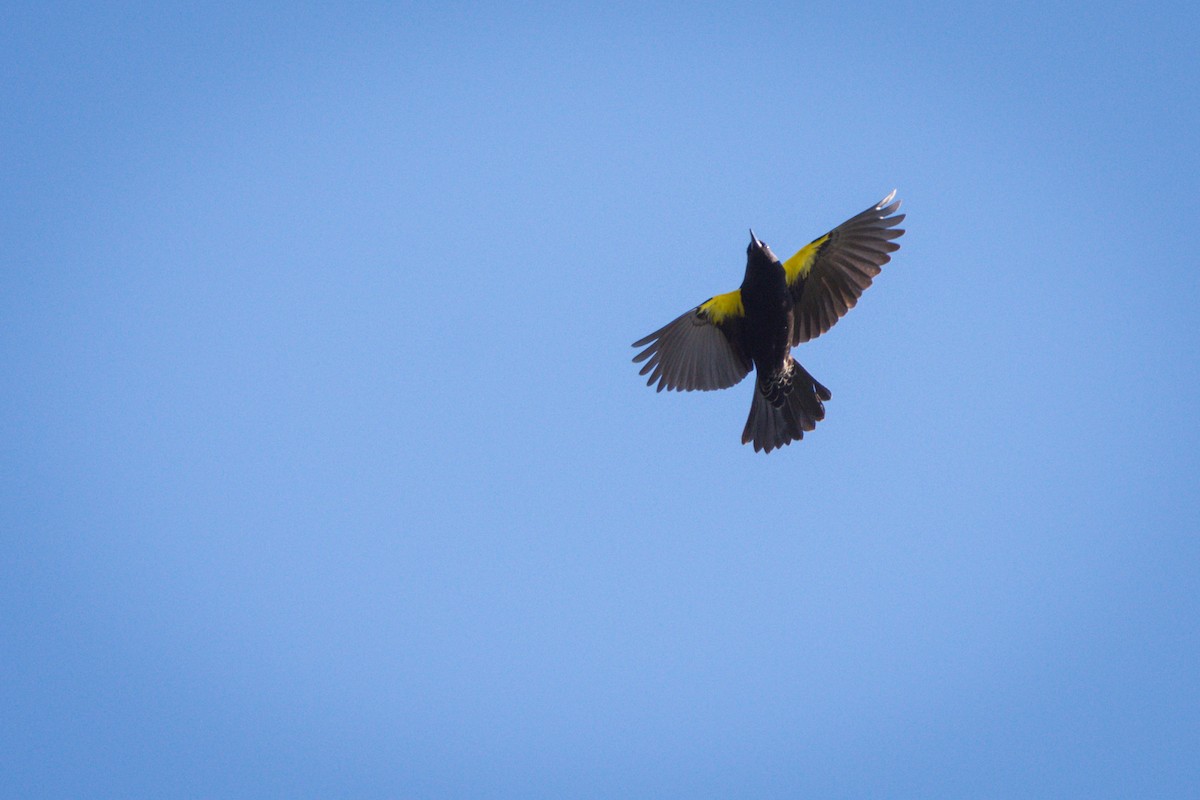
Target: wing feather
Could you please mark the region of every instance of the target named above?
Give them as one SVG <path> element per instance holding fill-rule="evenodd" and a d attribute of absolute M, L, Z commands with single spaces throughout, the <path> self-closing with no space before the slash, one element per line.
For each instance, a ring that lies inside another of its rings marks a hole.
<path fill-rule="evenodd" d="M 682 391 L 723 389 L 738 383 L 751 369 L 751 364 L 739 342 L 741 320 L 740 297 L 732 298 L 735 293 L 711 299 L 680 316 L 665 326 L 634 343 L 634 347 L 645 348 L 632 358 L 635 363 L 645 362 L 639 373 L 648 376 L 647 385 L 657 385 L 657 392 L 665 389 Z"/>
<path fill-rule="evenodd" d="M 900 245 L 893 241 L 905 232 L 897 226 L 905 216 L 896 212 L 900 206 L 894 191 L 878 203 L 848 220 L 803 248 L 784 263 L 785 270 L 793 301 L 792 346 L 810 340 L 826 332 L 853 307 Z"/>

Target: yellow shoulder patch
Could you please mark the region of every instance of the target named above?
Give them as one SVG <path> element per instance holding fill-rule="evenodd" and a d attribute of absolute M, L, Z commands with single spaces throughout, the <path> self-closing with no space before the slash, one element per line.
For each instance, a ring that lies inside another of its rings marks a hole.
<path fill-rule="evenodd" d="M 807 277 L 820 248 L 830 238 L 828 233 L 802 248 L 784 263 L 787 284 L 791 286 L 799 277 Z"/>
<path fill-rule="evenodd" d="M 699 306 L 699 310 L 706 315 L 714 324 L 718 324 L 731 317 L 742 317 L 745 313 L 740 290 L 714 296 Z"/>

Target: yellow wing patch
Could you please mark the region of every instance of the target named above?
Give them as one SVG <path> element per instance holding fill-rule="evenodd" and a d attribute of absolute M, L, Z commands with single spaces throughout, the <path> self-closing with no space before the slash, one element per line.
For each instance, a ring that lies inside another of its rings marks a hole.
<path fill-rule="evenodd" d="M 714 296 L 699 306 L 699 310 L 706 315 L 714 324 L 718 324 L 731 317 L 743 317 L 745 313 L 740 290 Z"/>
<path fill-rule="evenodd" d="M 830 238 L 828 233 L 802 248 L 784 263 L 787 284 L 791 286 L 799 277 L 807 277 L 820 248 Z"/>

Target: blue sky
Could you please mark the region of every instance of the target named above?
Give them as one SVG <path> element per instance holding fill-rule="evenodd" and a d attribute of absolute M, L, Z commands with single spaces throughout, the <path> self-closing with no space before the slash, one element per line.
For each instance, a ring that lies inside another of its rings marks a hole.
<path fill-rule="evenodd" d="M 357 5 L 351 6 L 7 5 L 0 13 L 0 435 L 0 642 L 0 791 L 11 796 L 715 797 L 1184 796 L 1200 782 L 1200 385 L 1199 284 L 1193 234 L 1200 120 L 1198 14 L 1189 4 L 646 5 Z M 742 278 L 747 227 L 787 254 L 897 187 L 908 215 L 902 249 L 849 317 L 796 355 L 833 393 L 825 421 L 803 441 L 765 457 L 738 443 L 752 390 L 656 395 L 638 378 L 629 343 Z"/>

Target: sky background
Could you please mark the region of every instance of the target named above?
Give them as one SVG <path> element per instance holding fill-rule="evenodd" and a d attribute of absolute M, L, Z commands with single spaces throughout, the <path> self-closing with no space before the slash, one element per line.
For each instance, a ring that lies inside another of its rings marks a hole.
<path fill-rule="evenodd" d="M 249 4 L 3 4 L 0 27 L 0 795 L 15 797 L 1184 797 L 1200 783 L 1200 274 L 1195 242 L 1200 132 L 1200 14 L 1192 3 L 998 4 Z M 741 280 L 748 227 L 785 255 L 896 189 L 908 215 L 901 249 L 852 314 L 796 355 L 833 393 L 825 421 L 803 441 L 766 456 L 738 443 L 753 390 L 656 395 L 637 374 L 629 343 Z"/>

